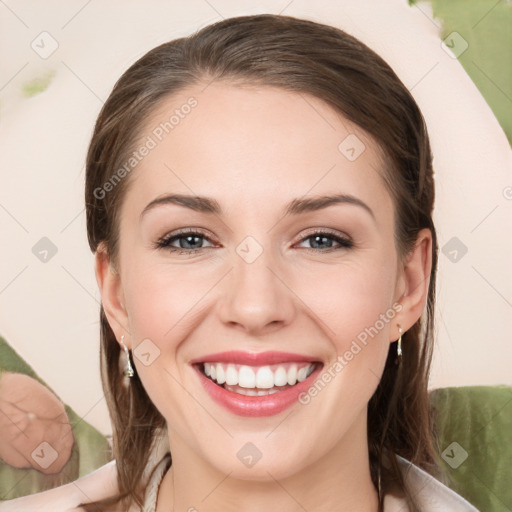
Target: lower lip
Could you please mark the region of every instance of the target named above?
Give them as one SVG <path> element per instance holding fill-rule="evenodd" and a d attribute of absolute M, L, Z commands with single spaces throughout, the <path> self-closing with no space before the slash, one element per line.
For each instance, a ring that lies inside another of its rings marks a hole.
<path fill-rule="evenodd" d="M 248 396 L 229 391 L 218 385 L 209 378 L 196 366 L 193 367 L 199 375 L 202 384 L 207 392 L 215 402 L 223 406 L 231 412 L 240 416 L 259 417 L 275 415 L 287 409 L 297 402 L 300 394 L 307 391 L 314 381 L 324 365 L 318 363 L 318 367 L 303 381 L 288 389 L 271 394 L 262 396 Z"/>

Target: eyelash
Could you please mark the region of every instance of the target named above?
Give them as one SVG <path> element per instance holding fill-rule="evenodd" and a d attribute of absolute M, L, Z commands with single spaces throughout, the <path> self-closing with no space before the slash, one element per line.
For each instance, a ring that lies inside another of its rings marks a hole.
<path fill-rule="evenodd" d="M 212 240 L 202 232 L 193 230 L 184 230 L 168 236 L 165 236 L 158 240 L 154 245 L 154 249 L 165 249 L 171 252 L 181 254 L 189 254 L 197 253 L 204 249 L 209 249 L 207 247 L 196 249 L 184 249 L 171 246 L 170 244 L 175 241 L 188 236 L 197 236 L 212 242 Z M 322 253 L 330 252 L 342 249 L 349 249 L 353 248 L 354 244 L 350 239 L 339 235 L 329 231 L 321 230 L 317 230 L 310 233 L 306 236 L 300 239 L 299 242 L 302 242 L 316 236 L 322 236 L 339 243 L 339 247 L 324 249 L 304 248 L 310 252 L 324 252 Z"/>

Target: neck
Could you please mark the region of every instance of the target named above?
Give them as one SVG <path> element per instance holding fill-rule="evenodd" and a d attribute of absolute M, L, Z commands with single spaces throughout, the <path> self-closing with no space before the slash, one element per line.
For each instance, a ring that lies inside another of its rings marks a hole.
<path fill-rule="evenodd" d="M 370 476 L 366 429 L 358 425 L 354 435 L 348 433 L 334 447 L 310 464 L 297 454 L 297 462 L 302 469 L 287 476 L 274 476 L 270 467 L 264 480 L 250 480 L 238 478 L 220 472 L 188 448 L 186 443 L 176 438 L 174 433 L 170 443 L 173 462 L 160 487 L 156 511 L 177 512 L 193 511 L 210 512 L 255 512 L 263 510 L 279 510 L 283 512 L 333 512 L 347 512 L 355 510 L 359 512 L 378 512 L 378 496 Z"/>

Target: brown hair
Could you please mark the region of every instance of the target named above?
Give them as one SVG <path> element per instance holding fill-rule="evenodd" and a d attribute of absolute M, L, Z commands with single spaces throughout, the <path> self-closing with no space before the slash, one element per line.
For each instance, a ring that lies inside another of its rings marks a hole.
<path fill-rule="evenodd" d="M 119 210 L 131 178 L 125 177 L 106 195 L 98 192 L 128 158 L 148 117 L 165 98 L 191 85 L 213 80 L 276 87 L 317 97 L 367 132 L 378 144 L 385 157 L 384 177 L 395 204 L 395 242 L 399 256 L 403 258 L 411 251 L 422 227 L 432 232 L 432 267 L 426 308 L 421 318 L 403 336 L 404 351 L 402 364 L 396 365 L 396 347 L 390 349 L 381 381 L 368 406 L 368 438 L 372 481 L 380 491 L 380 512 L 384 496 L 392 483 L 399 485 L 405 493 L 411 511 L 420 511 L 413 495 L 406 487 L 396 454 L 435 474 L 437 460 L 432 439 L 432 423 L 427 390 L 433 335 L 437 241 L 432 218 L 434 191 L 431 150 L 424 119 L 411 94 L 384 60 L 358 40 L 337 28 L 294 17 L 264 14 L 231 18 L 208 26 L 190 36 L 174 40 L 154 48 L 132 65 L 118 81 L 99 114 L 87 155 L 85 195 L 88 239 L 94 253 L 103 243 L 115 269 L 118 255 Z M 119 369 L 120 347 L 101 307 L 101 362 L 103 386 L 112 419 L 114 456 L 117 461 L 119 496 L 84 506 L 85 510 L 98 510 L 95 506 L 134 501 L 141 506 L 144 490 L 139 484 L 158 430 L 165 426 L 165 422 L 136 376 L 127 390 L 122 384 L 123 376 Z"/>

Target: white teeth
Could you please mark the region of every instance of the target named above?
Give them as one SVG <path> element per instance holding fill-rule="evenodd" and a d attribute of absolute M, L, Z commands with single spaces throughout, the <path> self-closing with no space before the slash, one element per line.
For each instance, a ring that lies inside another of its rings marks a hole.
<path fill-rule="evenodd" d="M 268 366 L 264 366 L 259 368 L 256 375 L 256 388 L 264 388 L 269 389 L 274 386 L 274 377 L 272 372 Z"/>
<path fill-rule="evenodd" d="M 296 383 L 297 379 L 297 369 L 296 365 L 291 365 L 288 371 L 287 376 L 287 382 L 289 385 L 293 385 Z"/>
<path fill-rule="evenodd" d="M 223 365 L 218 364 L 216 367 L 216 379 L 218 384 L 222 384 L 225 383 L 226 379 L 224 369 L 222 366 Z"/>
<path fill-rule="evenodd" d="M 307 378 L 307 368 L 300 368 L 302 369 L 298 370 L 297 376 L 297 380 L 300 382 L 301 382 Z M 216 377 L 211 377 L 214 378 Z"/>
<path fill-rule="evenodd" d="M 246 389 L 236 386 L 232 387 L 230 386 L 226 386 L 226 389 L 235 393 L 247 396 L 263 396 L 279 392 L 279 390 L 277 389 L 260 390 L 256 389 Z"/>
<path fill-rule="evenodd" d="M 238 373 L 234 366 L 232 365 L 228 365 L 227 368 L 225 378 L 226 376 L 226 384 L 229 385 L 237 385 L 238 383 Z"/>
<path fill-rule="evenodd" d="M 232 386 L 237 386 L 249 390 L 270 390 L 275 387 L 292 386 L 306 379 L 313 371 L 315 367 L 315 363 L 293 363 L 289 365 L 288 371 L 284 365 L 278 365 L 257 367 L 253 367 L 246 365 L 239 365 L 220 363 L 203 363 L 203 369 L 204 373 L 220 385 L 225 384 L 225 387 Z"/>
<path fill-rule="evenodd" d="M 283 366 L 279 366 L 276 371 L 274 375 L 274 385 L 277 386 L 282 386 L 286 385 L 288 380 L 287 373 L 284 367 Z"/>
<path fill-rule="evenodd" d="M 239 380 L 238 385 L 244 388 L 256 388 L 256 379 L 255 374 L 252 368 L 248 366 L 241 366 L 239 371 L 238 380 Z"/>

